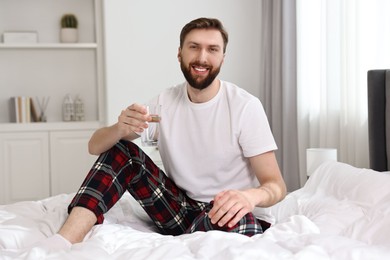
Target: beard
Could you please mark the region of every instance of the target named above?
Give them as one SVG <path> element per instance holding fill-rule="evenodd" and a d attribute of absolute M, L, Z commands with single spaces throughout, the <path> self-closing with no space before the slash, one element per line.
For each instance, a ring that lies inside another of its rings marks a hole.
<path fill-rule="evenodd" d="M 181 61 L 180 66 L 183 73 L 183 74 L 189 85 L 196 89 L 201 90 L 202 90 L 208 87 L 215 79 L 219 73 L 220 71 L 221 66 L 218 67 L 214 69 L 212 66 L 207 69 L 209 69 L 209 73 L 206 78 L 200 80 L 200 76 L 191 74 L 191 67 L 194 65 L 203 66 L 198 63 L 190 63 L 188 67 L 186 67 Z"/>

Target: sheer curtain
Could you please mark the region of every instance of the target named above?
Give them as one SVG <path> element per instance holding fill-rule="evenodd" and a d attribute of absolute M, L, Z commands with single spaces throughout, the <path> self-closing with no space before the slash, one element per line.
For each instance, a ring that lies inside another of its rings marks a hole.
<path fill-rule="evenodd" d="M 262 0 L 262 12 L 261 23 L 262 41 L 261 50 L 262 60 L 260 75 L 262 81 L 260 98 L 264 106 L 279 149 L 276 154 L 289 190 L 295 190 L 306 183 L 306 149 L 315 147 L 326 148 L 337 148 L 339 161 L 358 167 L 369 167 L 367 115 L 367 71 L 371 69 L 390 69 L 390 14 L 390 0 Z"/>
<path fill-rule="evenodd" d="M 388 12 L 390 8 L 390 1 L 384 0 L 297 0 L 297 80 L 299 160 L 302 184 L 305 179 L 304 172 L 306 159 L 305 150 L 310 147 L 327 147 L 338 148 L 338 160 L 358 167 L 369 167 L 367 117 L 367 71 L 371 69 L 381 69 L 390 68 L 390 16 Z"/>

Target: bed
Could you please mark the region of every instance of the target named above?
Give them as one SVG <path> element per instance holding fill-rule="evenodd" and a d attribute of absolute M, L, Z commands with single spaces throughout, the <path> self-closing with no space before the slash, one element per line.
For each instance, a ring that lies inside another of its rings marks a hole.
<path fill-rule="evenodd" d="M 176 259 L 349 259 L 390 259 L 390 174 L 367 169 L 361 169 L 337 162 L 328 162 L 320 166 L 302 188 L 289 194 L 282 202 L 270 208 L 262 209 L 262 214 L 273 219 L 274 224 L 262 234 L 251 237 L 218 231 L 202 232 L 177 236 L 167 236 L 156 233 L 145 212 L 132 198 L 129 194 L 125 194 L 118 203 L 106 215 L 105 223 L 94 227 L 83 243 L 76 244 L 69 250 L 54 250 L 42 247 L 32 247 L 33 244 L 55 233 L 66 218 L 66 208 L 73 194 L 58 195 L 39 201 L 28 201 L 0 206 L 0 259 Z"/>
<path fill-rule="evenodd" d="M 94 226 L 83 242 L 73 245 L 70 250 L 55 250 L 49 247 L 33 245 L 57 232 L 67 216 L 67 207 L 74 194 L 64 194 L 37 201 L 27 201 L 6 205 L 0 205 L 0 259 L 211 259 L 215 260 L 246 259 L 350 259 L 355 260 L 390 259 L 390 174 L 387 167 L 387 157 L 384 125 L 386 116 L 383 115 L 385 107 L 384 103 L 377 103 L 378 99 L 383 101 L 383 91 L 382 87 L 377 91 L 369 90 L 370 163 L 371 169 L 356 168 L 350 165 L 338 162 L 328 162 L 321 165 L 311 176 L 302 188 L 291 193 L 281 202 L 272 207 L 258 210 L 264 218 L 272 222 L 272 226 L 262 234 L 251 237 L 218 231 L 202 232 L 177 236 L 170 236 L 158 234 L 144 211 L 127 192 L 105 216 L 105 221 L 103 225 Z M 376 87 L 387 80 L 382 71 L 369 72 L 368 78 L 369 88 Z M 379 113 L 370 109 L 380 109 Z"/>

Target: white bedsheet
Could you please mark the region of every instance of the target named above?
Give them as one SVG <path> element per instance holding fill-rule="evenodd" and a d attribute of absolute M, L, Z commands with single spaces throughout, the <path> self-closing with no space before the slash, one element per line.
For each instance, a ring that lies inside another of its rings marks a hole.
<path fill-rule="evenodd" d="M 173 236 L 160 235 L 154 231 L 153 226 L 145 213 L 127 192 L 117 205 L 106 214 L 106 219 L 103 225 L 95 226 L 82 243 L 73 245 L 71 249 L 59 251 L 38 247 L 31 248 L 31 245 L 52 235 L 59 229 L 66 217 L 66 207 L 74 194 L 56 196 L 35 202 L 23 202 L 0 206 L 0 259 L 215 259 L 316 259 L 390 259 L 390 175 L 363 169 L 359 169 L 345 164 L 333 162 L 322 165 L 311 177 L 303 188 L 288 195 L 285 200 L 273 207 L 257 210 L 276 223 L 263 234 L 249 238 L 241 235 L 215 231 Z"/>

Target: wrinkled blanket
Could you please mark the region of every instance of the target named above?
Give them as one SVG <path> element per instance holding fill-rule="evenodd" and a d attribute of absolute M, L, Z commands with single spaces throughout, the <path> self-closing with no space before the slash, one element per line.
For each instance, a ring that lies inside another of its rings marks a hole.
<path fill-rule="evenodd" d="M 291 193 L 281 202 L 270 208 L 256 210 L 275 223 L 265 233 L 250 238 L 242 235 L 220 232 L 222 231 L 199 232 L 177 236 L 170 236 L 158 234 L 144 211 L 128 193 L 105 215 L 105 224 L 94 226 L 82 243 L 74 244 L 70 250 L 53 250 L 49 248 L 32 247 L 33 244 L 55 234 L 67 217 L 67 206 L 74 194 L 65 194 L 48 198 L 40 201 L 28 201 L 0 206 L 0 259 L 214 259 L 317 259 L 390 259 L 390 175 L 366 169 L 356 168 L 346 164 L 335 162 L 330 162 L 322 165 L 310 178 L 303 188 Z"/>

